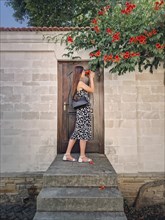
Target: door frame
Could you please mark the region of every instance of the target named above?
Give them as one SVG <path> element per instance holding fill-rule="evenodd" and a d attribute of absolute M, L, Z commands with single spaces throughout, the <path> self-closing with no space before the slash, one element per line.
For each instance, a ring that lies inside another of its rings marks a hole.
<path fill-rule="evenodd" d="M 62 92 L 62 88 L 61 84 L 62 80 L 62 74 L 59 74 L 60 72 L 59 66 L 60 67 L 59 63 L 66 62 L 81 62 L 85 61 L 89 62 L 89 59 L 85 59 L 79 60 L 81 59 L 69 60 L 63 60 L 59 59 L 61 60 L 57 60 L 57 154 L 61 154 L 61 150 L 62 130 L 62 123 L 63 105 L 61 96 Z M 100 141 L 99 154 L 104 154 L 105 151 L 104 146 L 104 136 L 105 138 L 104 132 L 105 128 L 104 121 L 104 72 L 103 72 L 100 77 L 100 81 L 102 81 L 101 85 L 101 89 L 103 94 L 102 93 L 102 98 L 103 99 L 99 100 L 100 104 L 102 107 L 102 111 L 100 117 L 101 121 L 100 123 L 102 128 L 100 132 Z"/>

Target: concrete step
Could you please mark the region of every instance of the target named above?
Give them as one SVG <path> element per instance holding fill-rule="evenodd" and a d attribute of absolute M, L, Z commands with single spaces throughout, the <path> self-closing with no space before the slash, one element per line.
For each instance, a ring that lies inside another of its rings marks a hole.
<path fill-rule="evenodd" d="M 96 187 L 102 185 L 109 187 L 116 186 L 117 186 L 117 175 L 115 171 L 107 158 L 104 154 L 88 154 L 86 155 L 93 159 L 94 163 L 95 164 L 85 163 L 72 162 L 64 161 L 62 159 L 63 155 L 57 155 L 57 156 L 54 161 L 44 175 L 43 179 L 44 185 L 44 187 L 87 187 L 85 186 L 92 187 Z M 72 154 L 73 156 L 74 157 L 78 159 L 79 155 L 77 154 Z"/>
<path fill-rule="evenodd" d="M 127 219 L 124 212 L 37 212 L 33 220 L 127 220 Z"/>
<path fill-rule="evenodd" d="M 118 211 L 123 211 L 123 198 L 120 192 L 117 188 L 105 188 L 104 190 L 100 190 L 97 186 L 97 188 L 73 188 L 69 187 L 63 188 L 58 188 L 52 187 L 54 188 L 43 188 L 37 198 L 37 210 L 40 211 L 46 211 L 50 212 L 57 211 L 92 211 L 111 211 L 115 212 Z"/>

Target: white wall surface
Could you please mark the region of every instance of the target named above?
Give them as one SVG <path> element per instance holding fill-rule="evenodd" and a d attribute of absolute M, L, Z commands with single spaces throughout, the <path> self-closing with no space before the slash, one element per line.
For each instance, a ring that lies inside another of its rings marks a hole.
<path fill-rule="evenodd" d="M 42 171 L 46 170 L 54 159 L 57 153 L 57 110 L 58 106 L 57 102 L 57 61 L 67 59 L 62 57 L 65 47 L 58 44 L 49 43 L 42 39 L 44 34 L 55 34 L 52 32 L 24 32 L 1 32 L 1 39 L 1 125 L 1 172 L 27 172 Z M 162 67 L 152 74 L 147 72 L 139 73 L 137 71 L 120 76 L 108 74 L 108 70 L 104 70 L 105 80 L 104 78 L 105 133 L 105 153 L 118 173 L 158 172 L 164 171 L 164 89 L 163 81 L 164 79 L 164 71 Z M 88 55 L 89 51 L 82 50 L 77 54 L 84 59 L 89 59 Z"/>

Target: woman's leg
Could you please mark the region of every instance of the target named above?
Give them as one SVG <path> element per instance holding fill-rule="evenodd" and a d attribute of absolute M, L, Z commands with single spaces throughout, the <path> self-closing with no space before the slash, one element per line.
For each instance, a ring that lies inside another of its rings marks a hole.
<path fill-rule="evenodd" d="M 71 152 L 72 149 L 76 141 L 76 139 L 69 139 L 68 146 L 65 154 L 69 156 L 69 159 L 73 159 L 74 158 L 70 156 Z"/>
<path fill-rule="evenodd" d="M 80 157 L 81 159 L 79 160 L 83 160 L 80 162 L 88 162 L 92 161 L 90 158 L 86 157 L 85 153 L 86 147 L 86 145 L 87 141 L 85 140 L 80 140 Z"/>
<path fill-rule="evenodd" d="M 80 156 L 83 157 L 85 156 L 86 145 L 87 141 L 85 140 L 80 140 Z"/>

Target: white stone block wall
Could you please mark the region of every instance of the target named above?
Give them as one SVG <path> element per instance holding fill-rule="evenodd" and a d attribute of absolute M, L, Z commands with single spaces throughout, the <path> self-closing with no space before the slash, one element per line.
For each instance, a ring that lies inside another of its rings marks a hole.
<path fill-rule="evenodd" d="M 13 33 L 6 38 L 2 36 L 3 40 L 3 45 L 1 55 L 1 135 L 1 172 L 22 172 L 39 171 L 47 169 L 57 153 L 57 60 L 54 51 L 54 47 L 52 50 L 40 43 L 40 38 L 38 43 L 30 39 L 30 35 L 34 36 L 37 34 L 22 33 L 22 39 L 19 40 L 20 36 L 17 32 L 15 35 Z M 25 37 L 29 41 L 25 42 Z"/>
<path fill-rule="evenodd" d="M 164 112 L 165 108 L 164 83 L 164 70 L 162 66 L 152 74 L 147 70 L 142 73 L 136 71 L 133 73 L 128 73 L 122 76 L 118 76 L 114 74 L 109 74 L 108 70 L 105 70 L 105 79 L 104 83 L 105 97 L 105 152 L 118 173 L 127 173 L 150 172 L 163 172 L 165 167 L 165 142 L 164 135 L 165 129 Z"/>
<path fill-rule="evenodd" d="M 57 110 L 58 106 L 57 93 L 57 61 L 67 59 L 62 57 L 65 47 L 58 44 L 48 43 L 42 39 L 43 34 L 53 34 L 49 32 L 1 32 L 1 39 L 1 124 L 1 172 L 20 172 L 43 171 L 47 169 L 57 154 Z M 159 172 L 163 172 L 165 163 L 164 153 L 164 128 L 165 124 L 164 117 L 164 87 L 163 83 L 164 77 L 164 71 L 162 67 L 150 74 L 148 71 L 141 73 L 135 72 L 126 74 L 122 76 L 113 75 L 109 74 L 108 70 L 104 69 L 104 89 L 105 149 L 105 153 L 118 173 Z M 89 51 L 80 50 L 78 54 L 83 59 L 88 60 Z"/>

